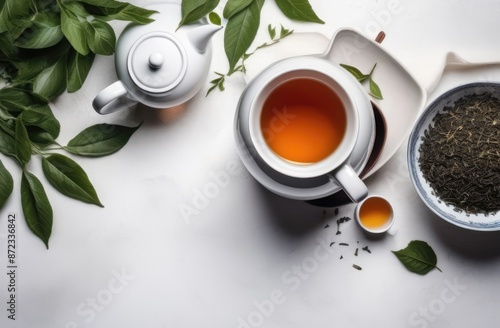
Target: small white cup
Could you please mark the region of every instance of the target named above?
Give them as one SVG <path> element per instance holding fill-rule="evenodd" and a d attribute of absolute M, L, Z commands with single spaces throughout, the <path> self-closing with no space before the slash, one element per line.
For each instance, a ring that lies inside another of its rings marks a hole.
<path fill-rule="evenodd" d="M 375 236 L 381 236 L 386 233 L 393 236 L 397 233 L 397 229 L 394 223 L 394 211 L 392 206 L 388 200 L 383 197 L 376 195 L 371 195 L 366 198 L 357 204 L 354 215 L 356 221 L 363 230 L 370 235 Z"/>

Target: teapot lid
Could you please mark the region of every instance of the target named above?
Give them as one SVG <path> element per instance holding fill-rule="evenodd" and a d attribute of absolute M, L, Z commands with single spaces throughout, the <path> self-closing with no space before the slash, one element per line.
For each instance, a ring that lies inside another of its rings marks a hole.
<path fill-rule="evenodd" d="M 162 32 L 153 32 L 145 35 L 138 39 L 133 45 L 129 52 L 127 62 L 129 75 L 135 84 L 140 88 L 147 92 L 154 93 L 164 93 L 176 87 L 182 79 L 187 69 L 186 54 L 184 49 L 178 40 L 170 34 Z"/>

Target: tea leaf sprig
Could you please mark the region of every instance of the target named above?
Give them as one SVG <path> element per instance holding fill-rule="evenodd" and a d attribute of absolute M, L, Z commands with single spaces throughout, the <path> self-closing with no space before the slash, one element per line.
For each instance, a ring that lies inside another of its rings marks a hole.
<path fill-rule="evenodd" d="M 226 77 L 230 76 L 236 72 L 241 72 L 246 75 L 247 70 L 245 65 L 245 61 L 258 50 L 272 45 L 277 43 L 284 38 L 292 34 L 293 30 L 286 29 L 280 24 L 280 32 L 277 36 L 276 28 L 269 24 L 268 27 L 268 33 L 271 41 L 262 44 L 255 48 L 255 50 L 250 53 L 245 53 L 241 59 L 240 64 L 231 71 L 225 74 L 214 72 L 219 77 L 210 81 L 212 85 L 207 91 L 206 95 L 208 95 L 217 88 L 221 91 L 224 91 L 224 85 Z"/>
<path fill-rule="evenodd" d="M 220 77 L 211 82 L 213 85 L 207 94 L 211 91 L 218 87 L 220 91 L 224 90 L 224 77 L 232 74 L 237 71 L 245 72 L 244 61 L 250 55 L 246 53 L 255 39 L 260 26 L 261 11 L 264 4 L 265 0 L 228 0 L 224 7 L 222 15 L 227 21 L 224 34 L 224 49 L 229 65 L 228 74 L 215 73 Z M 305 22 L 324 23 L 317 15 L 314 11 L 308 0 L 276 0 L 277 6 L 286 17 L 293 20 Z M 182 0 L 181 10 L 183 15 L 178 27 L 192 23 L 212 13 L 215 8 L 219 5 L 220 0 Z M 209 18 L 210 21 L 218 23 L 217 15 L 212 14 Z M 275 41 L 274 36 L 270 38 Z"/>
<path fill-rule="evenodd" d="M 375 68 L 378 64 L 376 62 L 373 67 L 369 73 L 367 74 L 362 73 L 359 69 L 353 66 L 348 65 L 344 64 L 340 64 L 340 67 L 341 66 L 354 76 L 360 83 L 362 83 L 367 80 L 369 81 L 370 95 L 375 98 L 378 99 L 383 99 L 382 93 L 380 88 L 377 83 L 373 80 L 373 75 Z"/>
<path fill-rule="evenodd" d="M 1 0 L 0 5 L 0 76 L 5 84 L 0 90 L 0 153 L 13 159 L 21 169 L 21 206 L 29 229 L 48 246 L 53 224 L 53 210 L 42 182 L 29 170 L 31 159 L 35 156 L 40 158 L 44 175 L 49 183 L 58 191 L 67 196 L 86 203 L 103 206 L 85 171 L 71 158 L 60 153 L 64 151 L 78 156 L 99 157 L 111 154 L 122 148 L 139 126 L 131 127 L 109 124 L 98 124 L 85 129 L 63 146 L 56 141 L 60 131 L 60 124 L 52 112 L 49 102 L 66 91 L 73 93 L 81 88 L 93 64 L 96 55 L 112 55 L 115 50 L 116 35 L 107 21 L 122 20 L 145 25 L 153 20 L 149 17 L 156 12 L 124 2 L 109 0 Z M 0 158 L 0 210 L 13 192 L 14 180 Z"/>
<path fill-rule="evenodd" d="M 74 199 L 87 203 L 103 207 L 92 184 L 83 168 L 70 158 L 59 153 L 63 150 L 74 155 L 90 157 L 101 157 L 117 152 L 126 144 L 132 135 L 140 126 L 128 127 L 110 124 L 97 124 L 85 129 L 70 140 L 66 146 L 61 146 L 56 140 L 59 134 L 60 124 L 52 113 L 47 101 L 35 93 L 13 87 L 6 87 L 0 90 L 0 146 L 0 153 L 14 159 L 21 169 L 21 203 L 25 219 L 30 230 L 43 241 L 47 248 L 52 229 L 53 213 L 51 205 L 42 183 L 29 169 L 29 164 L 34 156 L 40 157 L 43 173 L 50 184 L 59 192 Z M 0 177 L 2 184 L 0 191 L 0 209 L 4 204 L 11 194 L 13 189 L 13 178 L 2 163 L 0 169 Z"/>
<path fill-rule="evenodd" d="M 426 274 L 435 268 L 441 272 L 441 270 L 437 266 L 437 257 L 433 249 L 426 242 L 418 240 L 413 240 L 408 244 L 406 248 L 396 251 L 392 251 L 395 255 L 408 270 L 415 273 L 422 275 Z"/>
<path fill-rule="evenodd" d="M 144 24 L 151 22 L 150 16 L 156 11 L 147 10 L 124 2 L 109 0 L 4 0 L 0 13 L 0 71 L 2 77 L 13 84 L 20 85 L 25 89 L 32 91 L 50 101 L 65 91 L 74 92 L 80 89 L 88 74 L 96 55 L 113 55 L 117 36 L 107 21 L 114 20 L 121 20 Z"/>

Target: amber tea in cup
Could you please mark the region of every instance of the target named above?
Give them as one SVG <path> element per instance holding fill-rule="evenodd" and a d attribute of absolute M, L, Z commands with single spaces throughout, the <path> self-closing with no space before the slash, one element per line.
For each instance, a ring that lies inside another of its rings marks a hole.
<path fill-rule="evenodd" d="M 269 95 L 263 105 L 260 120 L 261 131 L 267 144 L 274 153 L 283 159 L 296 164 L 310 164 L 318 162 L 326 158 L 336 150 L 344 136 L 347 124 L 347 115 L 343 104 L 339 96 L 327 85 L 317 80 L 310 78 L 296 78 L 284 82 L 275 88 Z"/>
<path fill-rule="evenodd" d="M 359 225 L 367 232 L 373 234 L 379 234 L 387 232 L 392 235 L 395 234 L 396 230 L 393 226 L 394 220 L 394 213 L 391 204 L 384 198 L 380 196 L 369 196 L 357 205 L 355 212 L 355 218 Z"/>
<path fill-rule="evenodd" d="M 360 131 L 360 110 L 370 106 L 369 100 L 357 81 L 340 66 L 319 59 L 304 57 L 293 58 L 276 63 L 262 73 L 264 77 L 262 83 L 254 84 L 250 83 L 246 91 L 254 96 L 250 99 L 243 98 L 240 102 L 249 106 L 248 116 L 241 117 L 243 124 L 238 127 L 256 164 L 265 171 L 267 177 L 288 188 L 302 188 L 306 193 L 310 191 L 308 186 L 316 185 L 321 190 L 330 188 L 330 183 L 341 187 L 353 202 L 359 202 L 367 196 L 369 190 L 351 165 L 351 156 L 357 144 Z"/>

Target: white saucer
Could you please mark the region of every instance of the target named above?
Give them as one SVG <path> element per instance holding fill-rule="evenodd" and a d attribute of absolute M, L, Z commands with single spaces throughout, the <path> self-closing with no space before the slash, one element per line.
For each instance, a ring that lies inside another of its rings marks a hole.
<path fill-rule="evenodd" d="M 247 86 L 241 95 L 235 119 L 235 137 L 238 151 L 244 164 L 255 179 L 272 192 L 287 198 L 302 200 L 310 200 L 325 197 L 341 190 L 341 186 L 335 181 L 330 180 L 326 175 L 308 180 L 306 187 L 306 182 L 300 181 L 300 186 L 292 185 L 277 174 L 270 176 L 272 169 L 256 154 L 250 154 L 252 146 L 251 135 L 249 128 L 249 119 L 252 105 L 261 88 L 274 76 L 273 69 L 264 71 L 253 79 Z M 372 106 L 359 106 L 359 130 L 357 141 L 351 154 L 347 161 L 359 176 L 368 161 L 375 139 L 375 120 Z M 364 91 L 355 80 L 347 76 L 349 82 L 355 98 L 365 99 Z M 294 59 L 276 63 L 273 67 L 288 68 Z M 314 63 L 324 63 L 324 60 L 314 59 Z M 322 66 L 334 66 L 328 63 Z"/>

